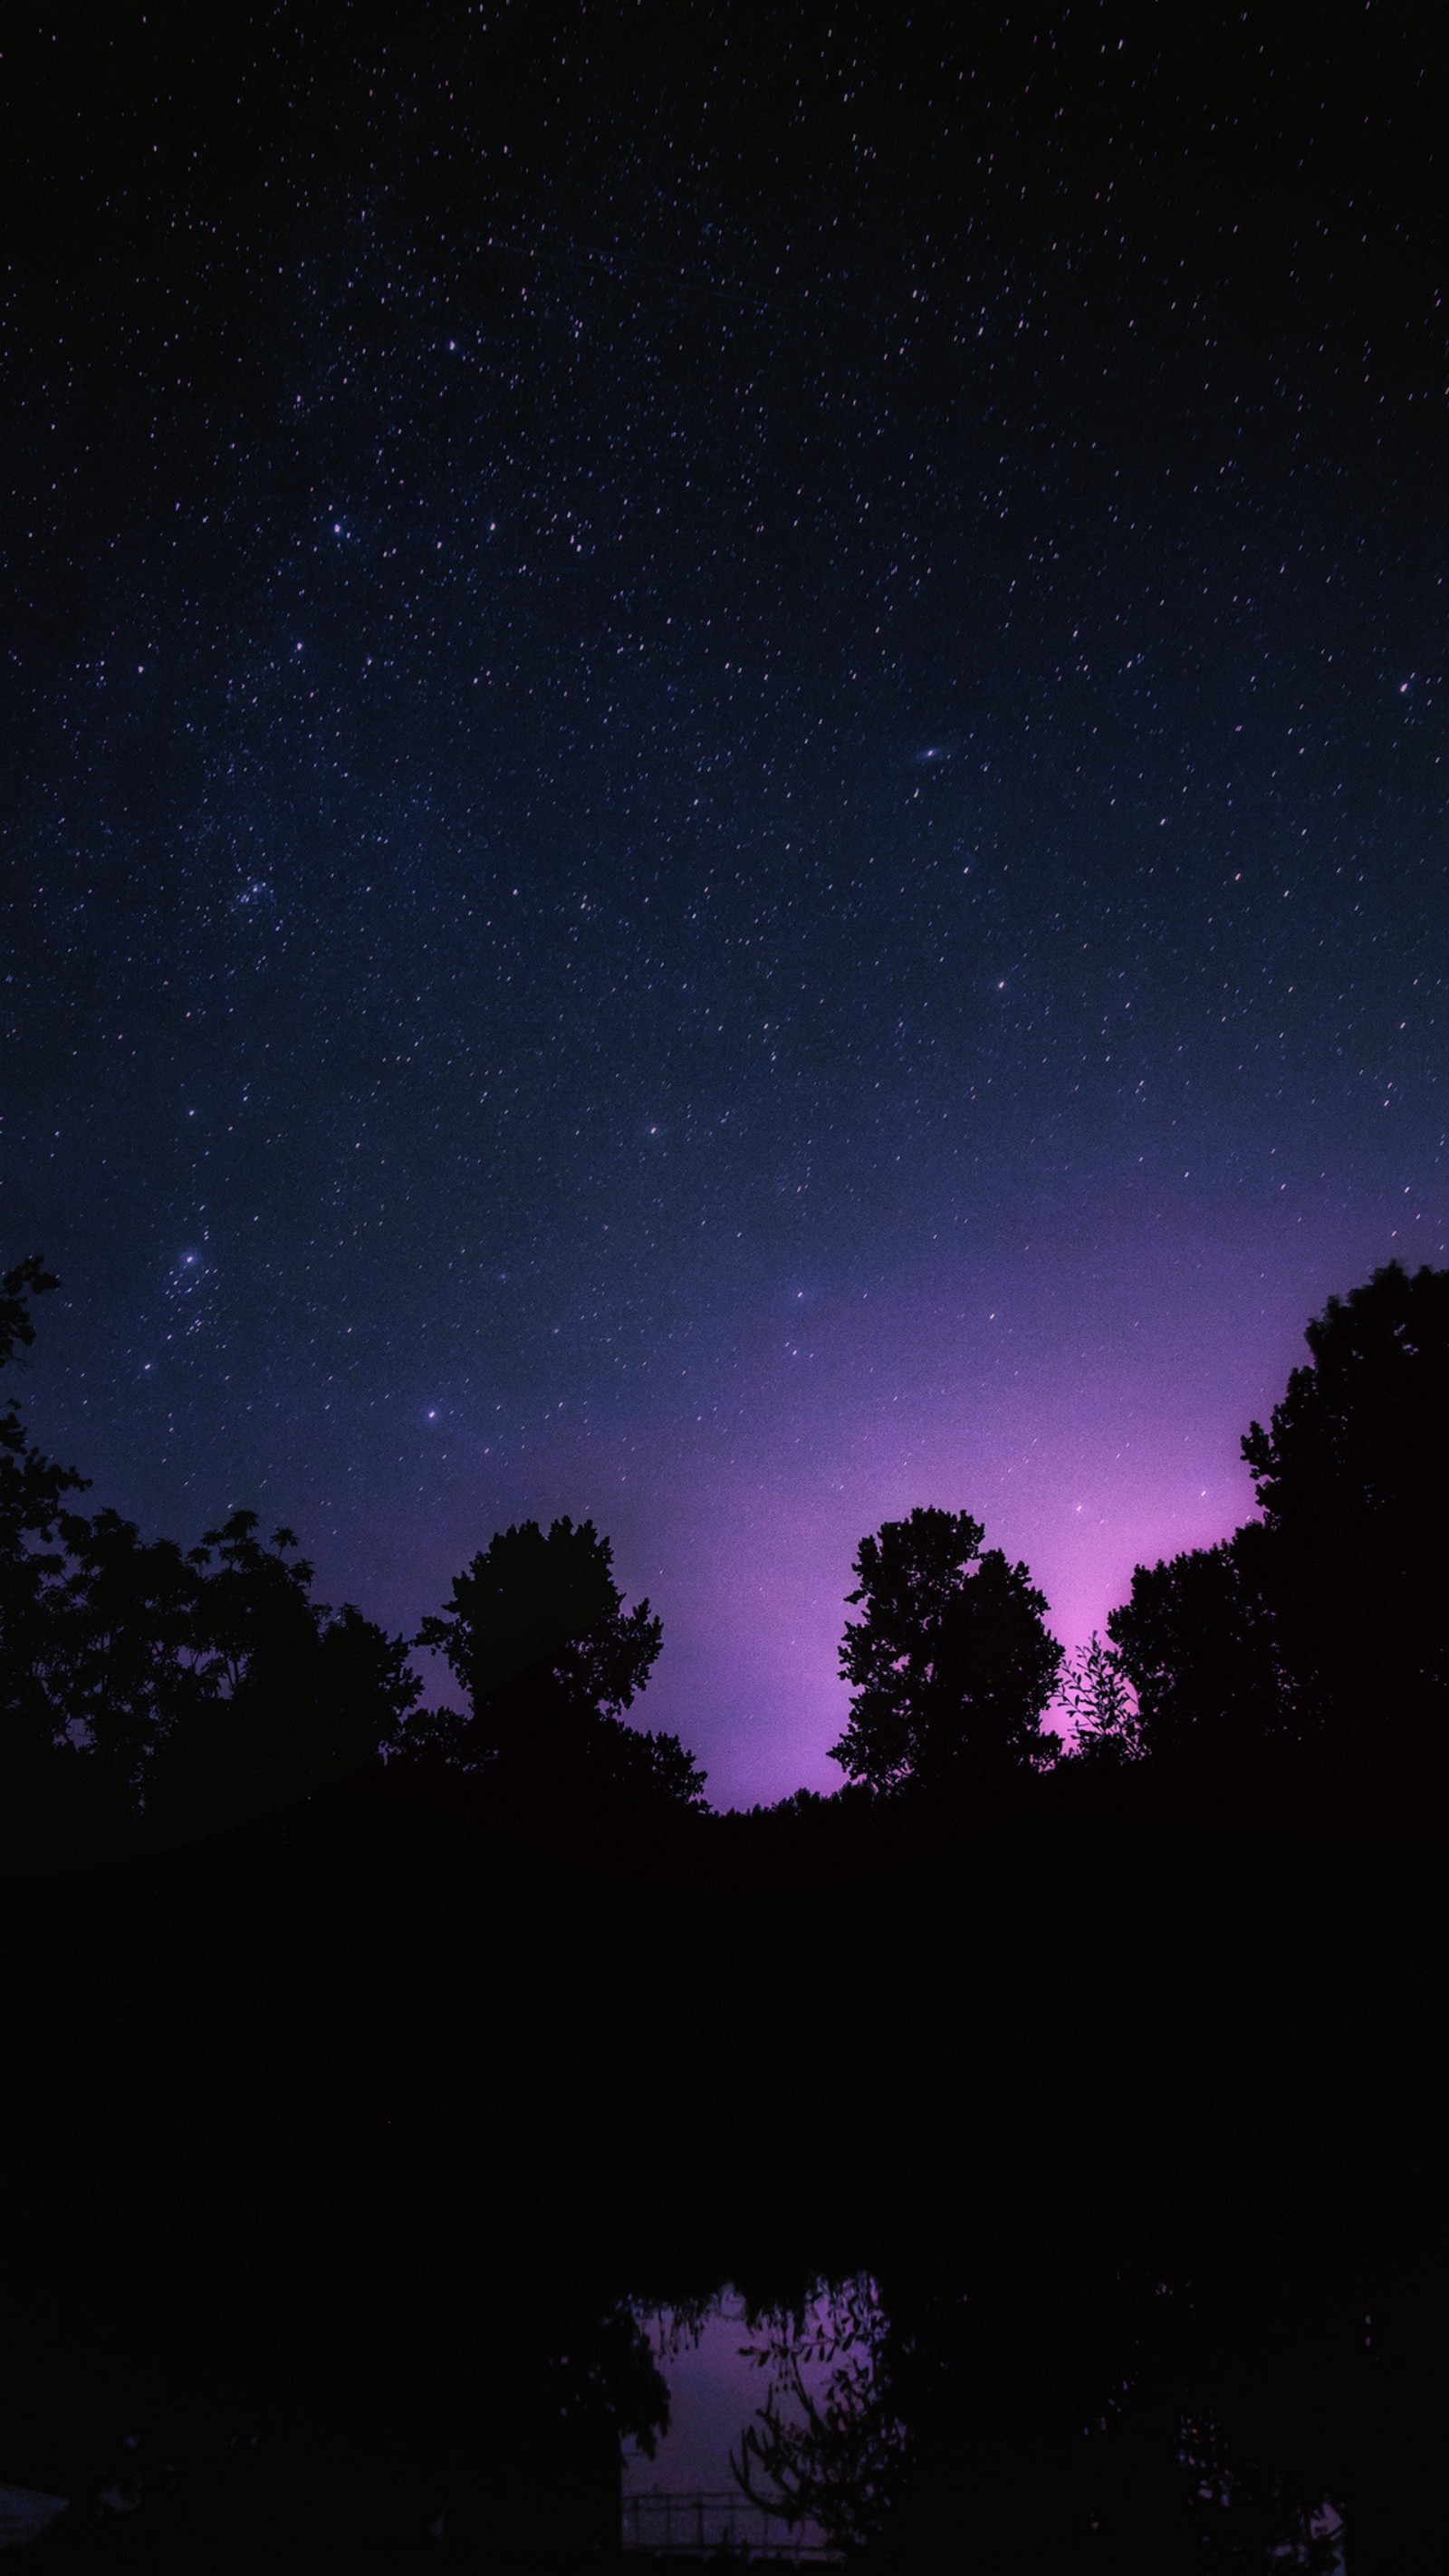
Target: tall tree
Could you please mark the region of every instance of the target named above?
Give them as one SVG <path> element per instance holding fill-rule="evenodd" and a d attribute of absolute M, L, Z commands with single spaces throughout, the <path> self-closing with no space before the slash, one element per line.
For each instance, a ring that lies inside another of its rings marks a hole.
<path fill-rule="evenodd" d="M 62 1615 L 69 1497 L 86 1483 L 76 1471 L 51 1461 L 30 1439 L 14 1394 L 0 1408 L 0 1846 L 18 1856 L 43 1847 L 69 1813 L 82 1782 L 75 1769 L 76 1749 L 66 1737 L 67 1709 L 63 1686 Z M 40 1257 L 32 1256 L 0 1276 L 0 1367 L 16 1365 L 35 1340 L 32 1301 L 58 1285 Z"/>
<path fill-rule="evenodd" d="M 1045 1627 L 1046 1602 L 1023 1563 L 1012 1565 L 1000 1550 L 983 1550 L 984 1527 L 969 1514 L 917 1507 L 905 1521 L 889 1522 L 862 1542 L 854 1564 L 859 1586 L 848 1598 L 863 1614 L 845 1628 L 840 1670 L 853 1689 L 849 1725 L 830 1757 L 877 1793 L 992 1784 L 1042 1768 L 1051 1746 L 1039 1727 L 1061 1663 L 1062 1649 Z"/>
<path fill-rule="evenodd" d="M 662 1627 L 646 1599 L 627 1612 L 613 1575 L 611 1544 L 588 1520 L 576 1525 L 568 1516 L 554 1521 L 546 1534 L 535 1520 L 500 1531 L 455 1579 L 445 1610 L 424 1620 L 417 1643 L 442 1654 L 469 1698 L 466 1716 L 435 1712 L 406 1730 L 405 1747 L 452 1767 L 491 1774 L 501 1786 L 546 1807 L 599 1788 L 648 1802 L 687 1807 L 702 1804 L 704 1778 L 676 1736 L 650 1734 L 624 1722 L 623 1714 L 644 1687 L 662 1644 Z"/>
<path fill-rule="evenodd" d="M 1108 1634 L 1137 1702 L 1136 1736 L 1141 1752 L 1161 1762 L 1224 1775 L 1242 1769 L 1266 1746 L 1292 1730 L 1291 1701 L 1279 1661 L 1270 1543 L 1261 1524 L 1249 1523 L 1221 1544 L 1134 1570 L 1129 1601 L 1108 1614 Z"/>
<path fill-rule="evenodd" d="M 1393 1262 L 1343 1299 L 1334 1297 L 1305 1330 L 1312 1364 L 1294 1370 L 1268 1427 L 1253 1423 L 1243 1443 L 1270 1541 L 1283 1651 L 1305 1726 L 1325 1730 L 1364 1753 L 1375 1740 L 1387 1758 L 1410 1766 L 1442 1761 L 1443 1718 L 1449 1673 L 1449 1271 L 1407 1270 Z"/>

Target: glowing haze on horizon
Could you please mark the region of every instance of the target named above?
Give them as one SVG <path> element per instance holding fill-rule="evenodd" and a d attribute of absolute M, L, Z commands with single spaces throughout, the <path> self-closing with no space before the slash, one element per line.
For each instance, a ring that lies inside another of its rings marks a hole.
<path fill-rule="evenodd" d="M 975 1512 L 992 1543 L 1027 1561 L 1048 1598 L 1054 1634 L 1077 1647 L 1127 1594 L 1133 1565 L 1220 1539 L 1254 1507 L 1239 1442 L 1251 1418 L 1267 1416 L 1305 1352 L 1301 1325 L 1332 1290 L 1367 1275 L 1385 1238 L 1395 1256 L 1391 1210 L 1358 1212 L 1357 1228 L 1313 1207 L 1160 1230 L 1154 1259 L 1116 1239 L 1110 1258 L 1080 1235 L 997 1261 L 989 1277 L 813 1305 L 807 1326 L 765 1311 L 693 1373 L 692 1393 L 622 1430 L 594 1423 L 562 1424 L 492 1492 L 501 1518 L 587 1513 L 613 1538 L 617 1573 L 631 1600 L 646 1592 L 664 1619 L 664 1649 L 637 1719 L 684 1734 L 707 1766 L 715 1804 L 765 1802 L 802 1785 L 831 1790 L 843 1776 L 826 1754 L 845 1722 L 846 1692 L 835 1671 L 853 1559 L 862 1534 L 924 1502 Z M 443 1529 L 400 1528 L 391 1602 L 399 1619 L 469 1552 L 476 1523 L 462 1474 Z M 391 1551 L 373 1539 L 364 1551 L 374 1565 Z"/>

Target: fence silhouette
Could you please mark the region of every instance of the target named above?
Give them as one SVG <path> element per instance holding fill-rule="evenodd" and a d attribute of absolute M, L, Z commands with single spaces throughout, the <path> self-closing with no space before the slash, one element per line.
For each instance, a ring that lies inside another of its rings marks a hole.
<path fill-rule="evenodd" d="M 623 2497 L 621 2543 L 625 2551 L 704 2557 L 726 2548 L 746 2559 L 798 2563 L 828 2563 L 834 2555 L 815 2524 L 792 2524 L 736 2490 L 654 2491 Z"/>

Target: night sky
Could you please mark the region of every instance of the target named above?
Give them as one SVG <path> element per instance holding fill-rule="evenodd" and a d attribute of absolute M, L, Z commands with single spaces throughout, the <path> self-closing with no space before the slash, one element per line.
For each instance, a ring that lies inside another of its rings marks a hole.
<path fill-rule="evenodd" d="M 324 1591 L 410 1630 L 493 1530 L 520 1516 L 592 1515 L 664 1620 L 665 1648 L 640 1716 L 695 1747 L 720 1805 L 836 1781 L 837 1647 L 859 1536 L 920 1502 L 970 1509 L 1035 1572 L 1071 1645 L 1124 1594 L 1133 1562 L 1220 1537 L 1249 1505 L 1239 1434 L 1281 1391 L 1308 1316 L 1388 1258 L 1445 1258 L 1445 432 L 1443 95 L 1428 71 L 1433 11 L 729 7 L 450 7 L 12 11 L 5 35 L 4 1259 L 41 1249 L 62 1276 L 26 1387 L 36 1432 L 129 1515 L 186 1541 L 241 1502 L 301 1531 Z"/>

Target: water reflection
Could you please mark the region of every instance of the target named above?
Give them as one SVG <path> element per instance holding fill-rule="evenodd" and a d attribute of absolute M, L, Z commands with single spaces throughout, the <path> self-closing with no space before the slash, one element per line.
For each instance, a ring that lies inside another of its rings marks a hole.
<path fill-rule="evenodd" d="M 885 2355 L 887 2327 L 877 2283 L 864 2273 L 840 2284 L 820 2286 L 799 2313 L 775 2312 L 757 2321 L 760 2339 L 749 2347 L 750 2358 L 766 2375 L 766 2392 L 730 2463 L 740 2486 L 756 2503 L 794 2528 L 819 2533 L 825 2544 L 839 2551 L 863 2549 L 883 2536 L 904 2450 L 905 2430 L 890 2401 Z"/>
<path fill-rule="evenodd" d="M 951 2547 L 990 2571 L 1219 2569 L 1259 2567 L 1329 2576 L 1344 2567 L 1342 2505 L 1327 2488 L 1324 2443 L 1344 2353 L 1298 2340 L 1299 2385 L 1273 2381 L 1283 2343 L 1265 2346 L 1263 2308 L 1224 2312 L 1223 2283 L 1109 2275 L 994 2282 L 986 2262 L 963 2274 L 939 2259 L 926 2272 L 900 2260 L 882 2275 L 863 2271 L 771 2300 L 736 2290 L 636 2311 L 669 2400 L 659 2441 L 625 2444 L 621 2538 L 626 2552 L 915 2565 Z M 1305 2419 L 1318 2437 L 1300 2444 Z"/>
<path fill-rule="evenodd" d="M 864 2278 L 837 2285 L 821 2284 L 789 2304 L 753 2302 L 731 2284 L 709 2299 L 659 2308 L 640 2318 L 670 2397 L 668 2427 L 656 2445 L 627 2444 L 624 2471 L 625 2548 L 696 2555 L 721 2547 L 759 2557 L 814 2559 L 832 2557 L 870 2536 L 861 2507 L 873 2484 L 860 2444 L 873 2438 L 873 2338 L 881 2319 L 873 2284 Z"/>
<path fill-rule="evenodd" d="M 26 1932 L 36 1991 L 8 2120 L 0 2480 L 69 2508 L 27 2545 L 37 2569 L 81 2548 L 140 2568 L 266 2565 L 278 2554 L 367 2569 L 557 2562 L 685 2546 L 683 2496 L 697 2499 L 689 2548 L 817 2549 L 879 2567 L 963 2566 L 970 2576 L 1176 2576 L 1336 2567 L 1340 2513 L 1350 2576 L 1404 2576 L 1443 2557 L 1432 2349 L 1440 2318 L 1438 2177 L 1422 2107 L 1441 2045 L 1429 1978 L 1416 2048 L 1368 2047 L 1404 1962 L 1435 1955 L 1398 1887 L 1274 1852 L 1187 1872 L 1181 1853 L 1100 1887 L 976 1856 L 962 1892 L 888 1886 L 841 1966 L 810 1987 L 789 2108 L 723 2097 L 712 2042 L 741 1995 L 781 1996 L 815 1926 L 793 1889 L 742 1913 L 736 1894 L 476 1884 L 473 1847 L 459 1839 L 463 1889 L 433 1903 L 438 1846 L 430 1828 L 376 1936 L 383 1866 L 293 1887 L 289 1910 L 237 1865 L 207 1914 L 194 1874 L 154 1899 L 93 1893 L 88 1925 L 70 1888 Z M 648 2055 L 619 2046 L 620 1996 L 648 1997 Z M 1077 1923 L 1098 1925 L 1088 1968 L 1062 1972 Z"/>

